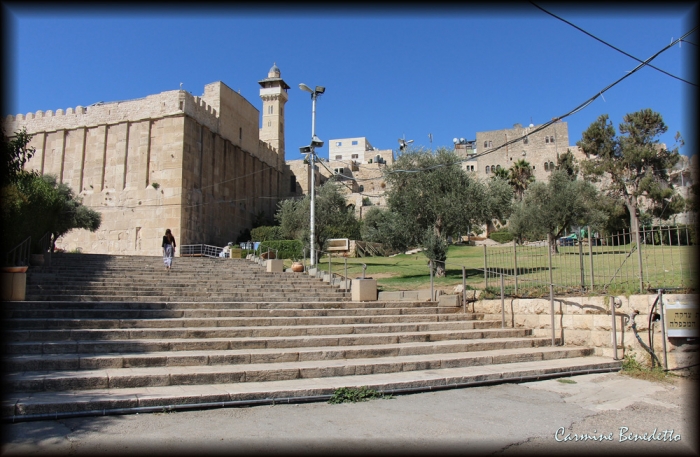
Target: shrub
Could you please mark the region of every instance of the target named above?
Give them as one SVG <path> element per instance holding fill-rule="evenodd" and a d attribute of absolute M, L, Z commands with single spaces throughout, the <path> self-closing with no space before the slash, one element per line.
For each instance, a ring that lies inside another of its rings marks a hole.
<path fill-rule="evenodd" d="M 279 226 L 259 226 L 261 227 L 253 228 L 250 233 L 252 240 L 262 242 L 267 241 L 271 241 L 282 240 L 281 232 Z"/>
<path fill-rule="evenodd" d="M 506 230 L 501 230 L 494 232 L 489 235 L 489 238 L 499 243 L 505 243 L 512 242 L 514 238 L 513 234 Z"/>
<path fill-rule="evenodd" d="M 303 243 L 298 240 L 276 240 L 272 241 L 265 241 L 260 244 L 258 253 L 266 252 L 269 248 L 271 251 L 278 250 L 277 258 L 282 259 L 298 259 L 303 257 Z"/>

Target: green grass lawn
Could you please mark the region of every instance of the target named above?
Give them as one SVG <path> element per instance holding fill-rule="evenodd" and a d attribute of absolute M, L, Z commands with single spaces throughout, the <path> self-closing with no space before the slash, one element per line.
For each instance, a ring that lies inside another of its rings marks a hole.
<path fill-rule="evenodd" d="M 558 254 L 552 255 L 552 279 L 558 290 L 579 289 L 582 281 L 581 272 L 583 267 L 583 283 L 587 289 L 591 285 L 591 258 L 593 259 L 594 289 L 600 291 L 604 285 L 609 293 L 639 293 L 638 254 L 629 244 L 620 246 L 594 246 L 589 254 L 588 246 L 582 246 L 580 253 L 578 246 L 560 247 Z M 423 253 L 409 255 L 401 254 L 391 257 L 347 258 L 347 275 L 350 279 L 361 277 L 363 269 L 362 264 L 366 265 L 366 276 L 377 279 L 379 289 L 384 291 L 430 289 L 430 275 L 427 258 Z M 695 246 L 642 246 L 643 275 L 645 287 L 693 287 L 696 274 L 690 267 Z M 434 278 L 434 288 L 448 290 L 462 283 L 462 267 L 465 271 L 467 288 L 484 289 L 486 285 L 483 271 L 484 265 L 484 246 L 453 245 L 449 247 L 446 265 L 446 277 Z M 516 250 L 517 258 L 518 295 L 534 295 L 548 294 L 549 274 L 549 257 L 546 247 L 518 246 Z M 516 260 L 513 250 L 513 244 L 487 246 L 487 263 L 490 270 L 504 273 L 504 282 L 508 296 L 515 293 L 514 264 Z M 331 257 L 331 270 L 342 277 L 345 273 L 345 259 L 341 257 Z M 500 295 L 500 276 L 492 273 L 488 279 L 488 289 Z M 319 269 L 328 272 L 328 256 L 319 260 Z M 292 265 L 288 259 L 286 266 Z"/>

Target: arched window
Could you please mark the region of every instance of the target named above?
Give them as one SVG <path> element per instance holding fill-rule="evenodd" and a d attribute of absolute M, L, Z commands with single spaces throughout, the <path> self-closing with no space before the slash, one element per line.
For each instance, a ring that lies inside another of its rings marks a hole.
<path fill-rule="evenodd" d="M 496 170 L 500 170 L 501 169 L 500 165 L 497 165 L 496 168 Z"/>
<path fill-rule="evenodd" d="M 488 141 L 488 147 L 492 147 L 492 141 Z"/>
<path fill-rule="evenodd" d="M 549 167 L 550 171 L 554 171 L 555 167 L 554 168 L 554 163 L 550 161 L 549 163 Z"/>
<path fill-rule="evenodd" d="M 484 146 L 485 148 L 488 147 L 488 142 L 486 141 L 484 141 Z"/>
<path fill-rule="evenodd" d="M 486 174 L 490 173 L 490 167 L 488 166 L 486 166 L 485 171 Z"/>
<path fill-rule="evenodd" d="M 554 137 L 555 136 L 550 136 L 550 143 L 554 143 L 555 142 Z"/>
<path fill-rule="evenodd" d="M 549 142 L 549 136 L 545 136 L 545 143 L 548 144 Z"/>
<path fill-rule="evenodd" d="M 545 171 L 548 171 L 548 163 L 546 162 L 545 161 L 544 166 Z"/>

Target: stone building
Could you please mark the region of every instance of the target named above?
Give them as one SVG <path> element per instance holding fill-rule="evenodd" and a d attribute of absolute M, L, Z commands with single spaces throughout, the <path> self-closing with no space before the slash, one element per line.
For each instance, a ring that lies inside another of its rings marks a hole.
<path fill-rule="evenodd" d="M 220 81 L 205 85 L 203 95 L 195 96 L 183 90 L 167 91 L 140 99 L 97 104 L 7 117 L 2 128 L 10 135 L 24 127 L 33 137 L 30 145 L 36 148 L 36 153 L 26 166 L 43 174 L 53 174 L 66 183 L 83 199 L 83 204 L 102 213 L 102 225 L 96 233 L 74 229 L 56 244 L 67 250 L 79 249 L 92 253 L 156 255 L 161 254 L 161 240 L 166 228 L 173 230 L 178 246 L 196 244 L 225 245 L 258 220 L 273 217 L 279 200 L 289 197 L 298 188 L 295 177 L 285 162 L 284 139 L 284 112 L 288 86 L 282 79 L 276 64 L 270 70 L 266 79 L 259 81 L 263 112 L 260 127 L 260 112 L 250 102 Z"/>
<path fill-rule="evenodd" d="M 558 121 L 538 132 L 534 131 L 541 126 L 531 124 L 526 128 L 517 123 L 510 129 L 476 132 L 476 142 L 459 143 L 455 144 L 455 152 L 466 159 L 463 165 L 465 170 L 474 172 L 481 177 L 488 177 L 498 168 L 509 168 L 520 159 L 526 160 L 533 168 L 533 175 L 537 181 L 546 181 L 556 165 L 559 155 L 571 150 L 577 160 L 581 160 L 586 157 L 577 147 L 569 144 L 568 126 L 566 122 Z M 524 138 L 486 155 L 478 156 L 479 153 L 501 146 L 514 139 L 524 137 Z"/>

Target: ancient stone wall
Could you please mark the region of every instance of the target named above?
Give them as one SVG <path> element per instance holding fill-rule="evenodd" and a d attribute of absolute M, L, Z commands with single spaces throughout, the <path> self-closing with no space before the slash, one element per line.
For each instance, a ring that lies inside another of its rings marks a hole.
<path fill-rule="evenodd" d="M 161 238 L 167 228 L 172 229 L 178 245 L 200 243 L 222 246 L 231 241 L 259 215 L 273 216 L 278 199 L 288 196 L 289 186 L 282 186 L 282 177 L 290 172 L 276 150 L 258 139 L 257 109 L 220 82 L 205 87 L 205 93 L 216 107 L 182 90 L 165 92 L 140 99 L 59 110 L 7 117 L 2 128 L 10 135 L 24 127 L 33 137 L 30 144 L 37 152 L 26 166 L 43 174 L 53 174 L 66 183 L 83 199 L 83 204 L 102 213 L 103 223 L 98 231 L 74 230 L 58 241 L 57 246 L 69 250 L 79 249 L 84 252 L 118 254 L 161 255 Z M 226 111 L 221 123 L 216 106 Z M 215 90 L 221 90 L 224 96 L 214 97 Z"/>

